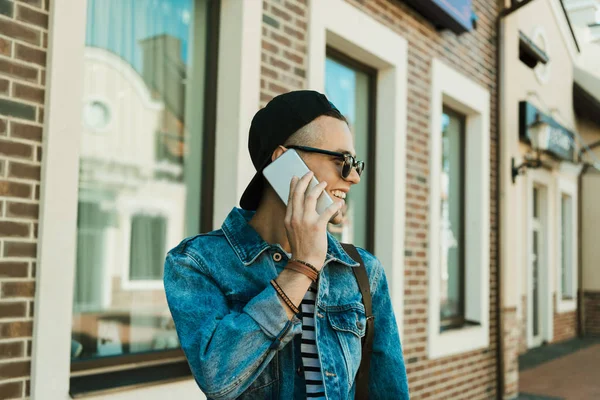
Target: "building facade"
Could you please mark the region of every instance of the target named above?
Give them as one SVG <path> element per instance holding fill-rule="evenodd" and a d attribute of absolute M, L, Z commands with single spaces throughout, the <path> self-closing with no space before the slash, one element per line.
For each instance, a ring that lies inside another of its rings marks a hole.
<path fill-rule="evenodd" d="M 332 234 L 372 251 L 384 264 L 399 327 L 412 398 L 488 399 L 504 393 L 498 290 L 499 163 L 497 18 L 504 4 L 482 0 L 439 1 L 361 0 L 112 0 L 14 0 L 0 0 L 0 350 L 0 397 L 58 399 L 81 396 L 101 399 L 201 397 L 182 355 L 162 290 L 162 258 L 182 237 L 219 228 L 254 173 L 247 151 L 247 135 L 252 115 L 276 94 L 306 88 L 324 92 L 349 120 L 358 155 L 368 163 L 361 184 L 348 199 L 344 225 L 331 227 Z"/>
<path fill-rule="evenodd" d="M 598 2 L 542 1 L 521 2 L 501 23 L 502 34 L 500 74 L 501 106 L 501 221 L 501 306 L 503 331 L 504 378 L 507 398 L 515 397 L 518 392 L 518 356 L 533 348 L 574 338 L 594 331 L 594 322 L 597 318 L 597 286 L 592 279 L 597 273 L 597 258 L 593 259 L 598 228 L 597 206 L 592 199 L 597 193 L 598 152 L 590 148 L 598 139 L 599 105 L 596 73 L 592 64 L 600 59 L 600 50 L 589 30 L 597 17 Z M 585 26 L 586 33 L 577 34 Z"/>
<path fill-rule="evenodd" d="M 599 253 L 595 244 L 599 229 L 600 218 L 597 202 L 600 186 L 600 35 L 600 0 L 579 2 L 571 1 L 565 3 L 576 37 L 581 48 L 581 54 L 574 67 L 575 80 L 573 90 L 577 128 L 584 145 L 580 152 L 583 165 L 579 185 L 581 199 L 579 220 L 581 227 L 580 233 L 581 247 L 578 266 L 581 276 L 579 280 L 579 327 L 581 335 L 592 336 L 600 336 L 600 279 L 598 265 Z"/>

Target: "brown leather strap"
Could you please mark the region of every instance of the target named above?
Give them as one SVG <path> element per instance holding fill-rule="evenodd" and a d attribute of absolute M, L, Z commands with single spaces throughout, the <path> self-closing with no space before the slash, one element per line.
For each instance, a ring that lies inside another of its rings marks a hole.
<path fill-rule="evenodd" d="M 291 259 L 285 267 L 287 269 L 297 272 L 306 276 L 314 282 L 316 282 L 318 278 L 318 272 L 316 272 L 316 270 L 311 269 L 309 266 L 305 265 Z"/>
<path fill-rule="evenodd" d="M 368 275 L 363 261 L 355 246 L 351 244 L 341 243 L 345 251 L 356 261 L 360 263 L 360 266 L 352 268 L 362 296 L 366 317 L 366 328 L 365 335 L 362 342 L 362 350 L 361 361 L 355 381 L 355 399 L 368 399 L 368 395 L 369 373 L 374 333 L 374 317 L 372 313 L 372 302 Z"/>

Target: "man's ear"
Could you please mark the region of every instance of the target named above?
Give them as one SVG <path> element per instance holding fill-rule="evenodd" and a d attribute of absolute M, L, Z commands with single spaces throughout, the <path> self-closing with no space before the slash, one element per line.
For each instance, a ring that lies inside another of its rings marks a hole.
<path fill-rule="evenodd" d="M 271 162 L 275 161 L 278 157 L 279 157 L 288 149 L 281 145 L 279 145 L 273 152 L 271 158 Z"/>

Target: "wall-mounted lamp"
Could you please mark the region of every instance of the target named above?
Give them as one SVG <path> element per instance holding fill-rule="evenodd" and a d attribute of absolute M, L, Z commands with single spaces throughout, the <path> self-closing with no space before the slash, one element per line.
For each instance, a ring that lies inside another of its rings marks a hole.
<path fill-rule="evenodd" d="M 515 183 L 516 177 L 524 172 L 526 168 L 531 169 L 536 169 L 542 166 L 541 153 L 547 150 L 549 145 L 551 127 L 548 123 L 541 120 L 540 114 L 538 114 L 535 121 L 530 125 L 528 127 L 529 137 L 532 148 L 536 154 L 536 158 L 531 158 L 525 157 L 525 161 L 519 165 L 515 167 L 515 158 L 513 157 L 511 161 L 512 175 L 512 182 Z"/>

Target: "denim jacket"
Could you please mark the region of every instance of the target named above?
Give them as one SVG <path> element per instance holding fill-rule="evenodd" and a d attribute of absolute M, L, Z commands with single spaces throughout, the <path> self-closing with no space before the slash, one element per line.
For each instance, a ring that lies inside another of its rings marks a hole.
<path fill-rule="evenodd" d="M 301 320 L 295 316 L 289 320 L 276 292 L 269 282 L 283 270 L 288 258 L 281 246 L 267 244 L 248 223 L 254 212 L 233 208 L 220 229 L 185 239 L 168 253 L 165 265 L 164 282 L 168 302 L 182 347 L 196 382 L 209 399 L 301 399 L 306 397 L 304 375 L 300 350 Z M 319 278 L 315 312 L 315 333 L 325 392 L 328 399 L 354 399 L 354 380 L 361 360 L 361 339 L 365 333 L 366 320 L 364 307 L 355 277 L 351 269 L 359 265 L 343 249 L 334 237 L 328 234 L 328 249 L 325 264 Z M 409 399 L 406 373 L 399 336 L 383 267 L 373 255 L 359 247 L 359 252 L 365 263 L 371 287 L 375 330 L 370 371 L 369 393 L 372 399 Z"/>

